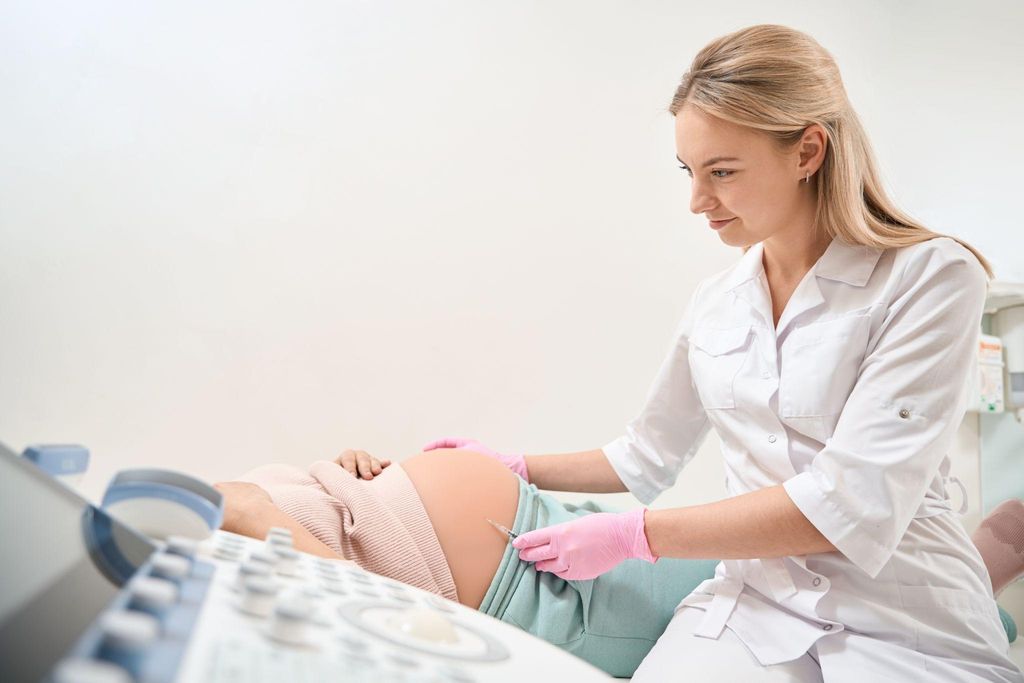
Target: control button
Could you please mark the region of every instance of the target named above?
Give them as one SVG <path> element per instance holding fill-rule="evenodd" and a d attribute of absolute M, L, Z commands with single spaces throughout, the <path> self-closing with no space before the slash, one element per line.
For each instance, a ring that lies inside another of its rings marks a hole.
<path fill-rule="evenodd" d="M 193 539 L 182 536 L 169 536 L 166 540 L 166 552 L 192 559 L 196 555 L 198 548 L 198 543 Z"/>
<path fill-rule="evenodd" d="M 336 580 L 328 580 L 323 583 L 324 588 L 328 591 L 336 595 L 347 595 L 348 591 L 346 586 L 343 582 Z"/>
<path fill-rule="evenodd" d="M 832 630 L 833 626 L 832 624 L 826 624 L 823 626 L 823 630 L 828 631 Z"/>
<path fill-rule="evenodd" d="M 336 566 L 322 564 L 318 564 L 317 568 L 321 576 L 328 577 L 338 577 L 340 573 Z"/>
<path fill-rule="evenodd" d="M 288 550 L 293 548 L 290 540 L 277 538 L 267 540 L 262 548 L 268 552 L 277 556 L 279 550 Z"/>
<path fill-rule="evenodd" d="M 131 584 L 131 607 L 152 613 L 160 613 L 173 605 L 178 601 L 179 594 L 178 585 L 168 580 L 151 577 L 140 577 Z"/>
<path fill-rule="evenodd" d="M 60 662 L 54 670 L 53 683 L 131 683 L 132 679 L 129 673 L 124 669 L 110 662 L 81 658 L 68 658 Z"/>
<path fill-rule="evenodd" d="M 458 637 L 452 622 L 447 618 L 436 611 L 419 607 L 413 607 L 398 611 L 387 619 L 388 626 L 400 633 L 431 642 L 446 643 L 458 643 Z"/>
<path fill-rule="evenodd" d="M 904 408 L 899 411 L 899 417 L 903 419 L 906 419 L 910 417 L 910 411 Z"/>
<path fill-rule="evenodd" d="M 241 547 L 247 544 L 247 537 L 243 537 L 238 535 L 222 532 L 217 536 L 219 542 L 224 545 L 231 545 Z"/>
<path fill-rule="evenodd" d="M 273 536 L 267 539 L 265 545 L 272 552 L 278 548 L 290 548 L 294 545 L 291 537 Z"/>
<path fill-rule="evenodd" d="M 395 653 L 390 656 L 390 661 L 403 667 L 408 668 L 417 668 L 422 664 L 417 660 L 413 659 L 404 655 Z"/>
<path fill-rule="evenodd" d="M 241 559 L 243 551 L 242 551 L 241 547 L 231 546 L 218 546 L 215 551 L 215 557 L 229 561 L 237 561 Z"/>
<path fill-rule="evenodd" d="M 470 674 L 464 670 L 453 666 L 444 665 L 438 668 L 438 670 L 445 678 L 447 680 L 455 681 L 457 683 L 474 683 L 475 679 Z"/>
<path fill-rule="evenodd" d="M 365 585 L 372 585 L 376 582 L 367 575 L 359 572 L 347 571 L 346 573 L 349 577 L 351 579 Z"/>
<path fill-rule="evenodd" d="M 235 584 L 238 589 L 243 589 L 247 580 L 252 577 L 261 576 L 269 579 L 272 573 L 272 568 L 268 564 L 261 562 L 253 562 L 249 561 L 239 566 Z"/>
<path fill-rule="evenodd" d="M 249 559 L 250 561 L 261 562 L 273 567 L 278 563 L 278 556 L 272 550 L 262 548 L 254 550 L 250 554 Z"/>
<path fill-rule="evenodd" d="M 290 547 L 278 546 L 274 546 L 273 551 L 277 558 L 277 563 L 276 568 L 278 573 L 289 576 L 294 576 L 298 574 L 299 565 L 301 558 L 301 554 L 297 551 Z"/>
<path fill-rule="evenodd" d="M 380 663 L 376 660 L 364 654 L 355 652 L 350 652 L 345 655 L 345 663 L 346 667 L 350 667 L 358 671 L 362 670 L 373 671 L 375 675 L 379 674 L 380 667 Z"/>
<path fill-rule="evenodd" d="M 338 637 L 339 642 L 348 648 L 354 651 L 360 651 L 368 649 L 370 645 L 369 641 L 358 637 L 344 634 L 343 634 Z"/>
<path fill-rule="evenodd" d="M 279 589 L 277 583 L 267 576 L 251 576 L 244 581 L 243 592 L 239 605 L 241 611 L 260 617 L 268 617 L 273 610 L 275 599 Z"/>
<path fill-rule="evenodd" d="M 315 585 L 307 584 L 301 588 L 301 595 L 306 599 L 314 601 L 321 599 L 323 596 L 323 591 Z"/>
<path fill-rule="evenodd" d="M 334 621 L 330 615 L 323 609 L 316 606 L 312 606 L 311 621 L 317 625 L 323 627 L 329 627 L 333 625 Z"/>
<path fill-rule="evenodd" d="M 370 588 L 361 588 L 356 589 L 358 593 L 364 596 L 372 598 L 376 598 L 380 597 L 379 592 Z"/>
<path fill-rule="evenodd" d="M 293 600 L 278 603 L 274 610 L 270 630 L 270 636 L 282 642 L 299 645 L 306 642 L 309 619 L 310 606 L 303 600 Z"/>
<path fill-rule="evenodd" d="M 812 581 L 812 585 L 816 587 L 820 585 L 821 583 L 821 578 L 819 577 L 815 577 Z"/>
<path fill-rule="evenodd" d="M 769 443 L 774 443 L 777 441 L 777 437 L 773 434 L 768 436 L 768 439 Z"/>
<path fill-rule="evenodd" d="M 155 576 L 178 581 L 187 577 L 191 571 L 191 562 L 185 558 L 178 555 L 174 555 L 162 553 L 153 557 L 152 562 L 152 574 Z"/>
<path fill-rule="evenodd" d="M 274 538 L 285 539 L 290 543 L 293 537 L 292 533 L 289 529 L 282 527 L 273 527 L 269 529 L 265 538 L 269 541 Z"/>
<path fill-rule="evenodd" d="M 101 617 L 100 628 L 103 635 L 103 645 L 118 654 L 132 654 L 143 650 L 158 639 L 160 630 L 159 622 L 151 615 L 136 611 L 123 610 L 109 613 Z"/>
<path fill-rule="evenodd" d="M 415 604 L 416 601 L 414 599 L 407 595 L 396 593 L 392 593 L 389 597 L 392 599 L 402 603 L 409 604 Z"/>

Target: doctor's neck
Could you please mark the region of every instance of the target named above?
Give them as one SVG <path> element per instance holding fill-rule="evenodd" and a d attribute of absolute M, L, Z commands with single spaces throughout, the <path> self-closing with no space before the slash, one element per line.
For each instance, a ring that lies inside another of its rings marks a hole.
<path fill-rule="evenodd" d="M 813 218 L 806 223 L 795 222 L 793 228 L 780 230 L 764 240 L 763 265 L 767 276 L 784 280 L 800 280 L 825 252 L 833 239 L 822 231 L 813 228 Z"/>

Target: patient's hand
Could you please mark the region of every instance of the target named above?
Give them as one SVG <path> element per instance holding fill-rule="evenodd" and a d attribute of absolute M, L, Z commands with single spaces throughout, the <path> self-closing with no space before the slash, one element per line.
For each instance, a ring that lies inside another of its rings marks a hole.
<path fill-rule="evenodd" d="M 262 509 L 274 507 L 273 501 L 267 492 L 256 484 L 239 481 L 228 481 L 213 484 L 215 488 L 224 495 L 224 517 L 221 529 L 238 533 L 243 533 L 245 518 Z"/>
<path fill-rule="evenodd" d="M 369 480 L 380 473 L 392 463 L 390 459 L 378 459 L 361 450 L 346 449 L 334 461 L 354 476 Z"/>
<path fill-rule="evenodd" d="M 264 539 L 271 528 L 278 527 L 290 530 L 293 535 L 294 549 L 331 559 L 345 559 L 343 556 L 320 541 L 307 529 L 276 506 L 267 491 L 255 484 L 239 481 L 228 481 L 214 484 L 215 488 L 223 494 L 225 503 L 222 529 L 235 533 L 258 539 Z"/>

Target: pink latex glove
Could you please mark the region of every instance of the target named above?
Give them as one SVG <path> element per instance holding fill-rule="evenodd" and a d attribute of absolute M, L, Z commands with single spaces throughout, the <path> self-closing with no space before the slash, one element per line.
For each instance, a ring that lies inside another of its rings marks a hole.
<path fill-rule="evenodd" d="M 429 443 L 423 447 L 423 451 L 445 448 L 470 450 L 493 458 L 499 461 L 516 474 L 528 482 L 530 481 L 527 467 L 524 456 L 520 454 L 501 454 L 489 448 L 478 441 L 469 439 L 448 437 L 440 439 Z"/>
<path fill-rule="evenodd" d="M 607 572 L 626 559 L 641 559 L 653 563 L 659 559 L 652 553 L 645 534 L 644 517 L 645 507 L 623 513 L 592 513 L 574 520 L 521 534 L 511 544 L 517 549 L 521 560 L 534 562 L 537 570 L 551 572 L 564 579 L 571 580 L 593 579 Z"/>

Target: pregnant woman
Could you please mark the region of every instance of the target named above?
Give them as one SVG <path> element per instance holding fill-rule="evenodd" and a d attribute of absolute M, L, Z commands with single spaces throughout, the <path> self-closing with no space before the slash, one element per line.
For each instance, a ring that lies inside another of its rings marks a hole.
<path fill-rule="evenodd" d="M 321 556 L 351 560 L 368 570 L 449 598 L 511 624 L 556 645 L 615 676 L 631 676 L 670 622 L 675 605 L 696 586 L 714 574 L 715 560 L 660 559 L 657 563 L 626 561 L 594 580 L 568 581 L 520 560 L 508 537 L 485 521 L 491 519 L 519 534 L 608 509 L 591 502 L 579 506 L 562 503 L 529 484 L 494 457 L 465 449 L 439 448 L 389 466 L 360 452 L 346 451 L 336 462 L 316 461 L 306 471 L 287 465 L 264 465 L 245 474 L 239 480 L 216 485 L 225 495 L 224 529 L 261 539 L 274 525 L 291 529 L 297 549 Z M 988 532 L 997 513 L 1011 517 L 1019 528 L 1024 506 L 1013 500 L 993 512 L 974 537 L 987 565 L 1002 565 L 996 592 L 1021 573 L 1024 556 Z M 1005 614 L 1007 631 L 1014 628 Z"/>
<path fill-rule="evenodd" d="M 631 676 L 671 620 L 674 606 L 699 583 L 713 575 L 716 560 L 661 560 L 655 564 L 628 561 L 594 581 L 567 581 L 520 560 L 508 537 L 485 521 L 491 519 L 519 534 L 606 509 L 596 504 L 569 505 L 537 490 L 494 459 L 470 450 L 438 449 L 381 469 L 371 480 L 356 477 L 334 461 L 316 461 L 306 471 L 286 465 L 264 465 L 245 474 L 239 480 L 216 485 L 225 496 L 224 529 L 261 539 L 274 525 L 291 528 L 297 549 L 319 555 L 352 560 L 367 570 L 436 593 L 521 628 L 576 655 L 614 676 Z"/>

